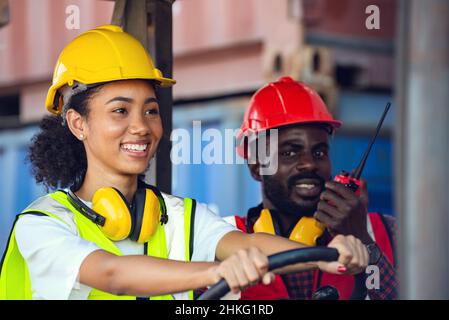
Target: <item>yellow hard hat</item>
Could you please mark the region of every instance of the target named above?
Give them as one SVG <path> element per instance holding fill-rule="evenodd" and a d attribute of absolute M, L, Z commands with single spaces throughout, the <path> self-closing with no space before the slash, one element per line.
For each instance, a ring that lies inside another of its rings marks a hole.
<path fill-rule="evenodd" d="M 55 114 L 61 114 L 63 104 L 62 97 L 56 92 L 65 85 L 73 86 L 76 81 L 87 85 L 118 80 L 133 79 L 147 79 L 156 81 L 161 87 L 169 87 L 177 82 L 172 79 L 163 77 L 161 71 L 154 67 L 151 57 L 139 41 L 124 31 L 119 26 L 111 25 L 104 25 L 83 33 L 73 40 L 64 48 L 59 57 L 54 71 L 52 85 L 48 91 L 45 105 L 48 111 Z"/>

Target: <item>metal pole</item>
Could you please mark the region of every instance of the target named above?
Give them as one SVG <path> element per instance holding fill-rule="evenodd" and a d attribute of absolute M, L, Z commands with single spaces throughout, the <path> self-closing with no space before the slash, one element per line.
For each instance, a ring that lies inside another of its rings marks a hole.
<path fill-rule="evenodd" d="M 116 0 L 113 14 L 112 23 L 124 27 L 124 30 L 136 37 L 150 53 L 157 68 L 160 69 L 165 77 L 172 77 L 172 65 L 173 61 L 172 44 L 172 5 L 175 0 Z M 164 130 L 164 136 L 160 142 L 156 157 L 156 161 L 152 161 L 150 169 L 150 182 L 157 185 L 160 190 L 167 193 L 171 193 L 171 181 L 172 177 L 170 156 L 171 144 L 169 137 L 172 130 L 172 105 L 173 101 L 171 88 L 158 89 L 157 94 L 160 106 L 160 113 Z"/>
<path fill-rule="evenodd" d="M 401 227 L 405 224 L 406 215 L 404 213 L 404 208 L 406 199 L 405 192 L 405 147 L 406 139 L 405 135 L 406 129 L 407 107 L 407 101 L 406 97 L 407 93 L 408 66 L 409 52 L 408 48 L 409 28 L 408 29 L 410 14 L 410 2 L 407 0 L 400 0 L 398 3 L 396 32 L 395 59 L 396 70 L 395 89 L 395 102 L 396 112 L 394 138 L 394 158 L 395 180 L 395 193 L 396 197 L 395 206 L 397 214 L 398 230 L 399 231 L 396 257 L 399 261 L 396 265 L 398 270 L 399 286 L 399 297 L 405 297 L 404 293 L 408 290 L 406 272 L 406 268 L 401 269 L 401 262 L 405 260 L 406 247 L 405 246 L 405 229 Z"/>
<path fill-rule="evenodd" d="M 449 293 L 449 213 L 449 192 L 447 187 L 449 179 L 449 110 L 448 106 L 449 94 L 449 2 L 445 0 L 408 0 L 401 3 L 405 15 L 408 10 L 404 2 L 408 2 L 410 17 L 405 19 L 409 32 L 401 33 L 407 37 L 402 40 L 405 45 L 401 58 L 404 64 L 403 74 L 397 77 L 404 82 L 396 84 L 405 93 L 400 110 L 404 110 L 404 125 L 400 128 L 403 142 L 402 166 L 404 170 L 402 190 L 402 210 L 400 214 L 401 227 L 400 245 L 401 299 L 449 299 Z"/>
<path fill-rule="evenodd" d="M 149 49 L 152 56 L 155 60 L 155 63 L 166 77 L 172 77 L 173 56 L 172 39 L 172 6 L 175 0 L 147 0 Z M 171 146 L 170 135 L 172 128 L 173 97 L 171 88 L 166 88 L 158 90 L 158 98 L 160 106 L 160 112 L 164 131 L 164 135 L 159 145 L 158 152 L 156 156 L 156 182 L 159 189 L 167 193 L 171 193 L 172 171 L 172 167 L 170 157 Z"/>

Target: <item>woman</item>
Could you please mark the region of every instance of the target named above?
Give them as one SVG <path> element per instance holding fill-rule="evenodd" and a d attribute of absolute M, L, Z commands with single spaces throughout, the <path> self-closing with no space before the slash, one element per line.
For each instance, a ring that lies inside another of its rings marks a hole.
<path fill-rule="evenodd" d="M 139 42 L 115 26 L 103 26 L 84 33 L 72 41 L 60 55 L 46 102 L 47 109 L 54 114 L 43 119 L 40 131 L 32 142 L 29 156 L 36 179 L 50 188 L 67 188 L 37 199 L 17 218 L 4 259 L 0 281 L 0 298 L 69 299 L 109 299 L 145 297 L 160 299 L 192 299 L 192 290 L 209 286 L 225 277 L 234 293 L 262 280 L 266 285 L 273 280 L 273 274 L 267 271 L 267 256 L 276 252 L 302 247 L 302 245 L 282 238 L 264 234 L 249 235 L 240 232 L 209 211 L 207 207 L 190 199 L 182 199 L 165 194 L 139 180 L 155 153 L 163 132 L 155 90 L 155 86 L 172 86 L 174 80 L 163 77 Z M 339 262 L 299 264 L 287 267 L 275 272 L 289 272 L 313 268 L 335 273 L 354 273 L 362 271 L 368 260 L 367 251 L 357 238 L 337 236 L 330 245 L 340 252 Z"/>

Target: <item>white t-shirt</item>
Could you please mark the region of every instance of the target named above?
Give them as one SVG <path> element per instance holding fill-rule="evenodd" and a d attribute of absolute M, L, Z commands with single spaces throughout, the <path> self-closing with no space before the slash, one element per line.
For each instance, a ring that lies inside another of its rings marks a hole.
<path fill-rule="evenodd" d="M 68 212 L 55 214 L 65 222 L 46 216 L 25 215 L 20 217 L 16 224 L 15 234 L 18 247 L 28 266 L 33 292 L 33 299 L 54 299 L 58 300 L 73 299 L 86 300 L 92 288 L 77 282 L 80 267 L 84 259 L 92 252 L 101 249 L 94 243 L 85 240 L 80 237 L 72 213 Z M 194 237 L 192 261 L 214 261 L 217 243 L 227 232 L 238 230 L 207 208 L 205 204 L 197 203 L 194 224 Z M 163 194 L 169 217 L 168 222 L 165 226 L 166 239 L 169 259 L 178 260 L 184 260 L 184 252 L 177 249 L 172 243 L 179 243 L 175 237 L 183 232 L 176 232 L 180 228 L 184 228 L 183 219 L 174 219 L 173 215 L 182 213 L 183 200 L 174 196 Z M 126 239 L 114 243 L 124 255 L 142 255 L 144 251 L 144 245 L 130 240 Z M 187 293 L 174 294 L 175 299 L 187 299 Z"/>

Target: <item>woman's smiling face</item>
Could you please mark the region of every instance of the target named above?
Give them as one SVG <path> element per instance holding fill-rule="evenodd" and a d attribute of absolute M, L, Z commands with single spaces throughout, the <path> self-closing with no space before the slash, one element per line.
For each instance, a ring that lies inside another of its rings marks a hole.
<path fill-rule="evenodd" d="M 147 169 L 149 162 L 155 153 L 163 132 L 161 120 L 159 113 L 159 107 L 153 87 L 146 80 L 124 80 L 109 83 L 103 86 L 97 93 L 93 94 L 88 104 L 89 112 L 84 130 L 84 143 L 89 167 L 104 173 L 112 174 L 129 175 L 141 174 Z"/>

